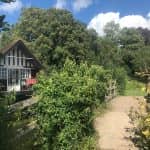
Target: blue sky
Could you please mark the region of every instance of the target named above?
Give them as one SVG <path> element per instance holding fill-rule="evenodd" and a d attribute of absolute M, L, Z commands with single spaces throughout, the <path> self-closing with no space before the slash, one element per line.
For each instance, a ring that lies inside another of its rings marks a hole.
<path fill-rule="evenodd" d="M 120 24 L 122 28 L 123 27 L 138 27 L 140 26 L 146 28 L 150 28 L 150 0 L 16 0 L 16 2 L 8 4 L 0 3 L 0 14 L 6 14 L 6 19 L 10 24 L 16 23 L 20 15 L 21 9 L 23 7 L 36 7 L 45 8 L 45 9 L 54 7 L 60 9 L 60 8 L 67 9 L 73 13 L 74 17 L 82 22 L 86 23 L 89 28 L 94 28 L 99 34 L 103 34 L 103 30 L 102 32 L 103 27 L 106 23 L 110 21 L 114 21 Z"/>

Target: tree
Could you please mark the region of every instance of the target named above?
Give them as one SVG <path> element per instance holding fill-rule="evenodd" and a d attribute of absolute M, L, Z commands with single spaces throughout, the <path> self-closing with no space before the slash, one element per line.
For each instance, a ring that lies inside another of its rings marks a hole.
<path fill-rule="evenodd" d="M 4 21 L 5 15 L 1 15 L 3 16 L 0 16 L 0 31 L 1 31 L 4 25 Z"/>
<path fill-rule="evenodd" d="M 144 45 L 144 40 L 140 33 L 135 29 L 133 28 L 124 28 L 120 31 L 119 38 L 120 46 L 122 58 L 124 62 L 124 67 L 127 69 L 128 73 L 133 75 L 135 70 L 134 66 L 133 61 L 135 58 L 136 57 L 135 54 L 137 51 L 141 51 L 143 49 Z"/>
<path fill-rule="evenodd" d="M 134 68 L 136 72 L 139 72 L 150 73 L 150 48 L 148 45 L 147 47 L 143 47 L 143 49 L 136 52 L 135 55 L 133 62 Z"/>
<path fill-rule="evenodd" d="M 114 21 L 107 23 L 104 28 L 104 32 L 106 37 L 113 41 L 113 42 L 117 44 L 118 42 L 118 35 L 120 31 L 120 27 L 118 23 L 117 25 Z"/>
<path fill-rule="evenodd" d="M 5 17 L 5 15 L 0 15 L 0 32 L 4 30 L 8 30 L 9 28 L 9 24 L 8 23 L 4 21 Z M 13 2 L 15 1 L 13 0 L 0 0 L 0 2 L 8 3 Z"/>
<path fill-rule="evenodd" d="M 122 59 L 122 58 L 119 47 L 109 38 L 105 37 L 99 37 L 98 39 L 97 37 L 96 43 L 96 47 L 95 49 L 97 50 L 95 56 L 96 54 L 96 63 L 105 67 L 106 68 L 112 68 L 120 66 L 123 64 Z"/>
<path fill-rule="evenodd" d="M 120 44 L 122 48 L 130 51 L 134 50 L 138 50 L 144 46 L 144 40 L 140 33 L 134 28 L 124 28 L 120 31 L 119 38 Z"/>
<path fill-rule="evenodd" d="M 144 39 L 145 45 L 150 45 L 150 30 L 145 28 L 146 29 L 141 28 L 139 28 L 137 29 L 140 34 L 141 34 Z"/>
<path fill-rule="evenodd" d="M 24 9 L 22 13 L 19 21 L 15 27 L 14 34 L 15 36 L 19 37 L 24 40 L 27 45 L 32 51 L 41 61 L 44 64 L 48 66 L 53 65 L 55 65 L 61 67 L 65 61 L 66 58 L 68 57 L 73 60 L 74 60 L 79 63 L 80 62 L 85 60 L 90 59 L 90 52 L 92 53 L 91 47 L 91 42 L 88 31 L 87 32 L 86 25 L 85 25 L 74 19 L 71 13 L 65 10 L 51 9 L 46 10 L 38 8 L 27 8 L 29 9 Z"/>
<path fill-rule="evenodd" d="M 12 33 L 9 29 L 8 31 L 6 31 L 1 34 L 0 41 L 0 48 L 2 48 L 7 45 L 11 42 L 12 42 L 12 35 L 11 37 Z"/>
<path fill-rule="evenodd" d="M 3 31 L 8 31 L 10 29 L 10 25 L 6 22 L 4 21 L 5 19 L 5 15 L 1 15 L 0 18 L 0 33 Z"/>

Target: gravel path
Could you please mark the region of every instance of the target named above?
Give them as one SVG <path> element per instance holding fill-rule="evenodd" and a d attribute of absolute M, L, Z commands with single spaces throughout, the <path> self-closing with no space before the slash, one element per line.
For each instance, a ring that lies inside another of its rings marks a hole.
<path fill-rule="evenodd" d="M 126 131 L 132 126 L 129 121 L 130 121 L 128 115 L 130 108 L 133 107 L 136 109 L 138 108 L 138 101 L 135 97 L 129 96 L 121 96 L 114 99 L 110 102 L 111 106 L 111 109 L 102 116 L 95 119 L 94 125 L 99 137 L 98 144 L 98 148 L 100 148 L 102 150 L 137 150 L 137 148 L 135 148 L 133 144 L 129 139 L 129 132 Z"/>

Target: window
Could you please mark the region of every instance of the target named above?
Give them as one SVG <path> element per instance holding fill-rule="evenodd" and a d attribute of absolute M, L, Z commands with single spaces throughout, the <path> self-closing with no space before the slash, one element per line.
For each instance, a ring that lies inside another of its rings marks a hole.
<path fill-rule="evenodd" d="M 17 69 L 8 69 L 8 85 L 10 86 L 17 85 L 19 82 L 19 70 Z"/>
<path fill-rule="evenodd" d="M 7 69 L 5 68 L 0 68 L 0 91 L 6 91 L 7 89 Z"/>
<path fill-rule="evenodd" d="M 17 64 L 19 67 L 19 50 L 17 48 Z"/>
<path fill-rule="evenodd" d="M 23 53 L 21 51 L 21 64 L 23 67 Z"/>
<path fill-rule="evenodd" d="M 4 61 L 2 56 L 0 56 L 0 65 L 4 65 Z"/>
<path fill-rule="evenodd" d="M 0 79 L 6 79 L 7 77 L 7 72 L 6 68 L 0 68 Z"/>
<path fill-rule="evenodd" d="M 10 65 L 10 54 L 8 57 L 8 65 Z"/>
<path fill-rule="evenodd" d="M 21 79 L 26 79 L 30 78 L 31 74 L 31 69 L 21 69 Z"/>
<path fill-rule="evenodd" d="M 15 50 L 13 48 L 13 65 L 15 65 Z"/>

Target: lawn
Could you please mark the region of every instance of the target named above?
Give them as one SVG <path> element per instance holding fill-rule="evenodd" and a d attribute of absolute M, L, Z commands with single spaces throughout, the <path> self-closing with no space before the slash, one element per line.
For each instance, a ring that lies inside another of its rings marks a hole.
<path fill-rule="evenodd" d="M 125 96 L 142 96 L 146 95 L 145 90 L 145 84 L 142 82 L 129 78 L 127 80 L 125 92 Z"/>

